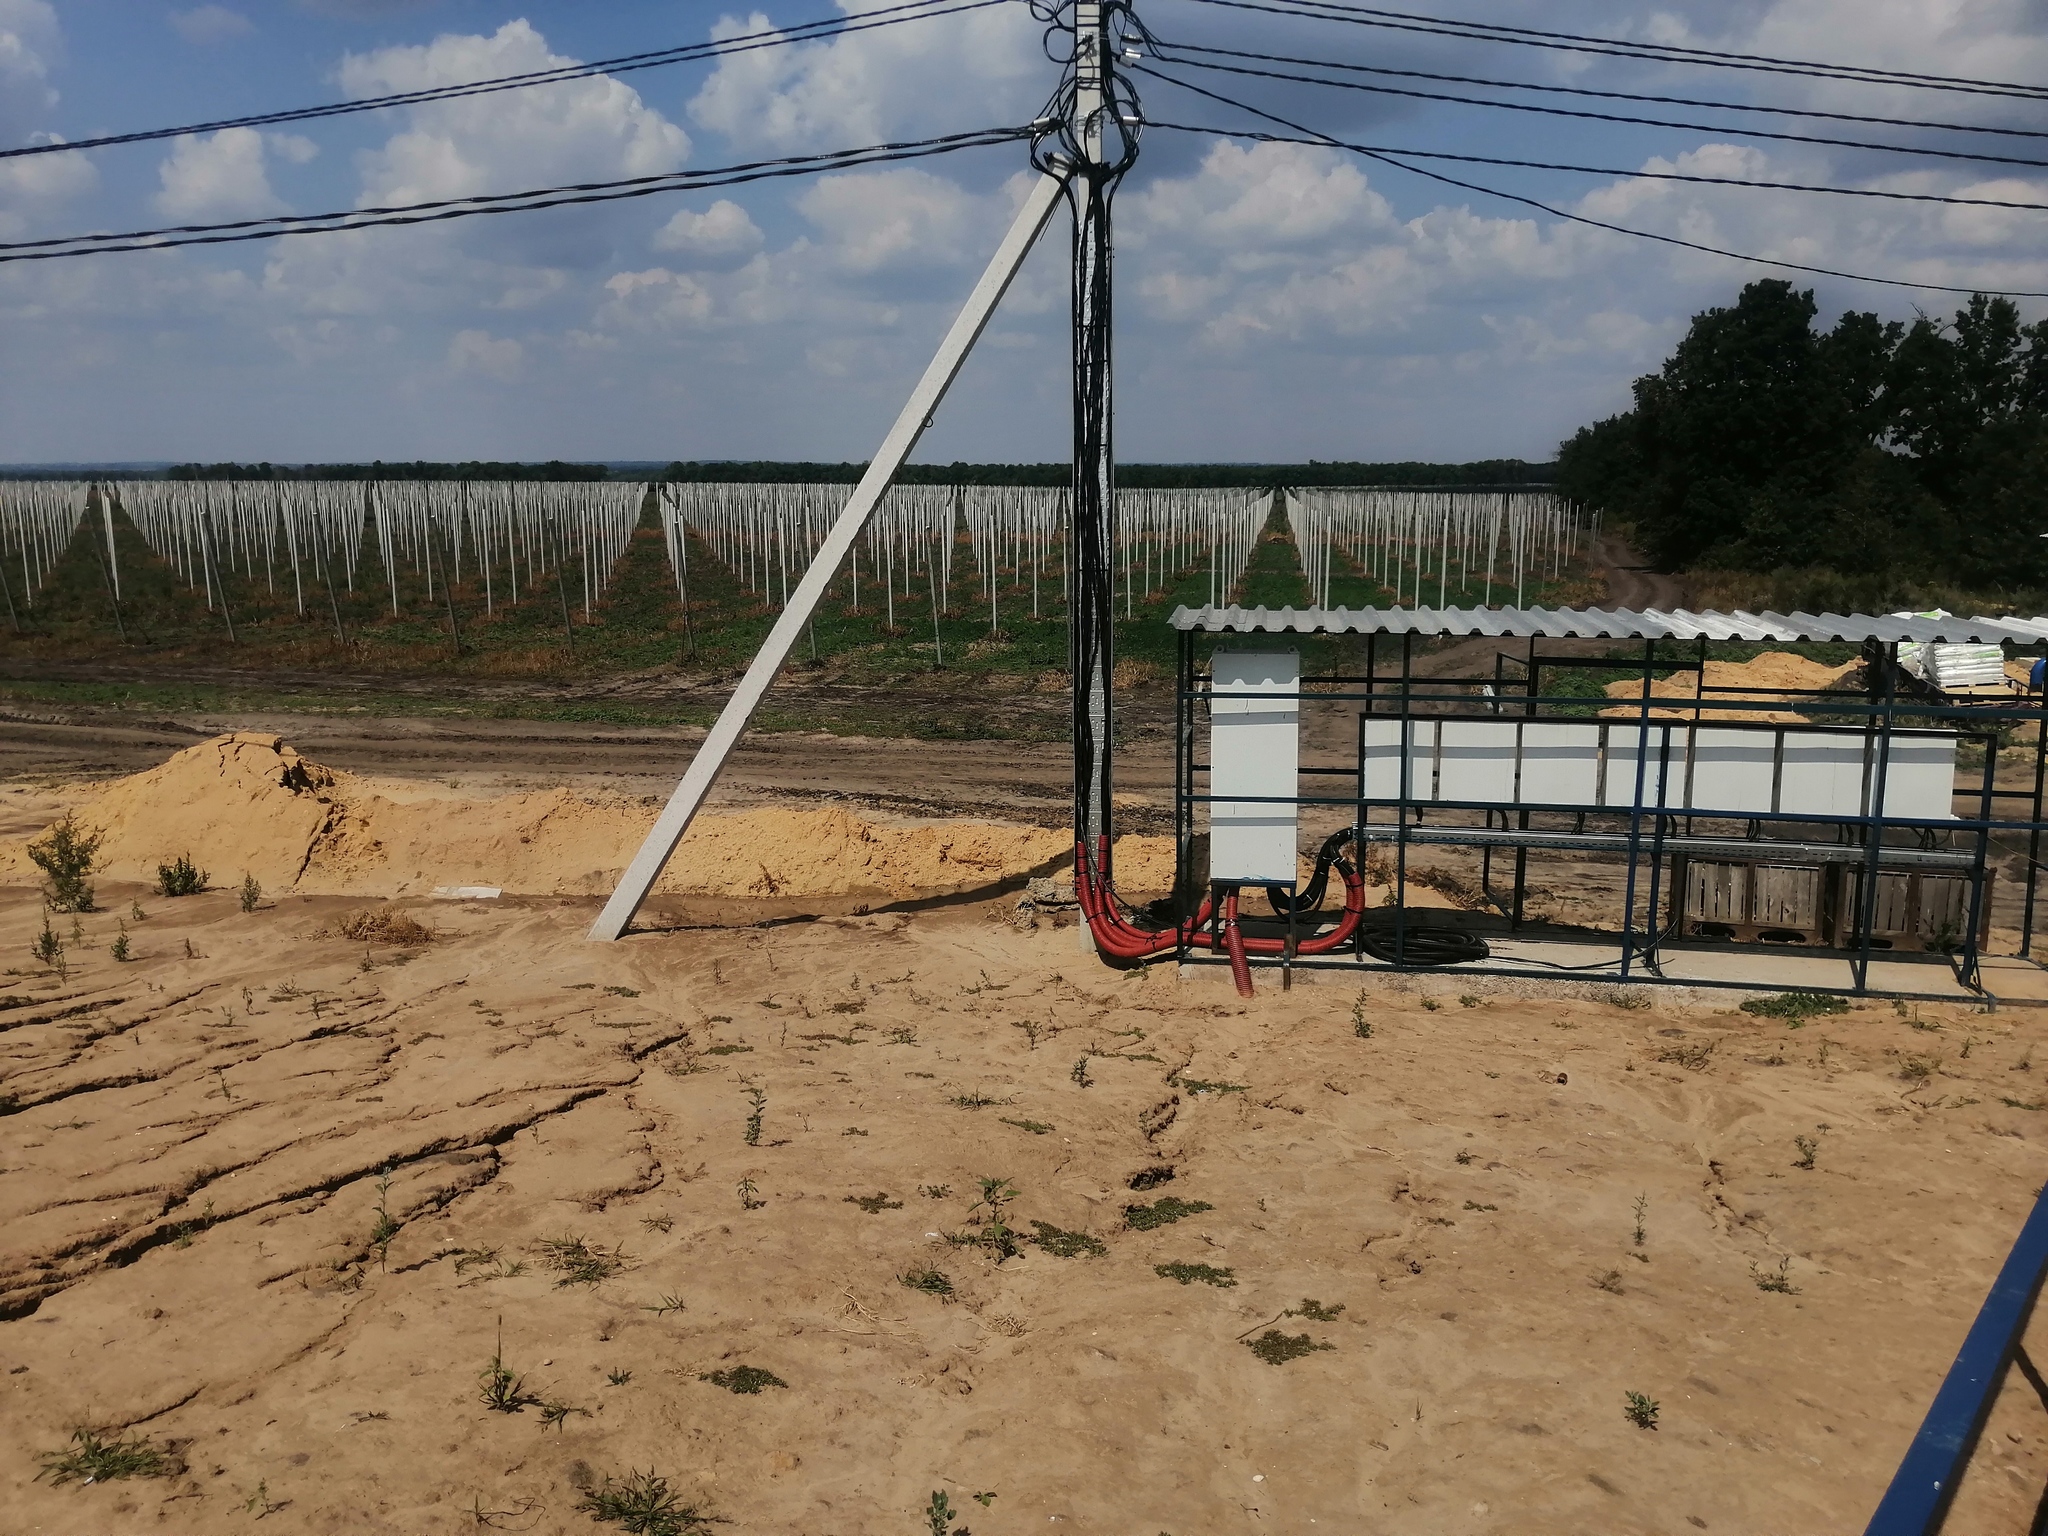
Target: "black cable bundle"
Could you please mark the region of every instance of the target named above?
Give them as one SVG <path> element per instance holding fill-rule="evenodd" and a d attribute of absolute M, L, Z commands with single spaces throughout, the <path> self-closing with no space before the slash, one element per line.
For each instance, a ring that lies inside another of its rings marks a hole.
<path fill-rule="evenodd" d="M 1383 961 L 1418 967 L 1442 966 L 1488 959 L 1491 952 L 1483 939 L 1463 929 L 1444 924 L 1407 924 L 1403 927 L 1399 949 L 1391 923 L 1385 921 L 1361 929 L 1361 943 L 1366 952 Z"/>

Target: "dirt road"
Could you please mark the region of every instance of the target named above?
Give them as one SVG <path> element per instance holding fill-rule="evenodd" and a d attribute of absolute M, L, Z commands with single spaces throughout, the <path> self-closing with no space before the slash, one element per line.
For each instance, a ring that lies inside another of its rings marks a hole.
<path fill-rule="evenodd" d="M 0 714 L 0 780 L 95 778 L 142 771 L 178 750 L 228 730 L 278 732 L 316 761 L 351 772 L 452 781 L 466 789 L 492 792 L 562 785 L 666 796 L 705 734 L 698 726 L 628 727 L 595 723 L 392 713 L 392 698 L 446 699 L 445 679 L 267 673 L 260 679 L 267 692 L 315 694 L 335 707 L 320 713 L 214 707 L 150 714 L 76 706 L 17 705 Z M 833 718 L 914 717 L 927 739 L 807 732 L 750 732 L 728 770 L 717 801 L 838 798 L 911 814 L 975 813 L 1064 825 L 1071 791 L 1063 693 L 979 692 L 922 684 L 887 689 L 789 678 L 771 694 L 768 710 Z M 503 681 L 464 687 L 464 703 L 555 711 L 605 702 L 716 709 L 731 690 L 731 678 L 683 679 L 667 673 L 638 673 L 571 683 Z M 1119 695 L 1119 788 L 1140 801 L 1119 818 L 1129 831 L 1161 830 L 1171 796 L 1171 690 L 1154 684 Z M 71 682 L 147 681 L 219 688 L 249 685 L 249 675 L 222 668 L 81 667 L 45 664 L 9 667 L 10 675 Z M 1615 538 L 1595 544 L 1617 607 L 1674 601 L 1683 592 L 1675 579 L 1642 571 L 1640 557 Z M 1418 676 L 1491 675 L 1495 651 L 1519 657 L 1524 642 L 1473 638 L 1419 655 Z M 1310 721 L 1311 750 L 1348 751 L 1351 726 L 1335 719 Z M 1037 736 L 1039 740 L 943 740 L 990 727 Z M 1599 651 L 1611 642 L 1551 642 L 1547 649 Z M 1380 672 L 1398 676 L 1399 661 L 1381 657 Z"/>

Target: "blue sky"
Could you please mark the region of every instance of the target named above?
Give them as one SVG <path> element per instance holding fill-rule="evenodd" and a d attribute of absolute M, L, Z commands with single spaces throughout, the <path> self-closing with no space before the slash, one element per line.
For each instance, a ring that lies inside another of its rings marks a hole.
<path fill-rule="evenodd" d="M 885 169 L 569 211 L 217 248 L 0 266 L 0 460 L 867 457 L 1003 228 L 1026 177 L 1021 150 L 1004 147 Z M 1657 364 L 1694 313 L 1769 270 L 1603 233 L 1326 149 L 1242 145 L 1158 129 L 1118 199 L 1118 444 L 1126 460 L 1545 457 L 1577 425 L 1625 406 L 1629 379 Z M 0 163 L 0 240 L 500 191 L 724 163 L 1028 120 L 1056 80 L 1024 4 L 1013 4 L 728 60 L 297 125 Z M 510 73 L 871 8 L 875 0 L 517 5 L 485 0 L 0 1 L 0 144 L 89 136 Z M 1451 173 L 1631 227 L 1823 266 L 1941 283 L 2048 290 L 2047 213 L 1936 207 L 1513 169 L 1450 167 Z M 1380 143 L 1577 163 L 2048 201 L 2039 170 L 1750 140 L 1728 131 L 1629 127 L 1180 71 L 1324 131 Z M 1438 14 L 1749 52 L 1998 79 L 2048 79 L 2048 9 L 2032 0 L 1780 0 L 1411 4 Z M 1622 61 L 1250 13 L 1196 0 L 1143 0 L 1141 13 L 1162 39 L 1499 79 L 2030 128 L 2023 102 Z M 1061 458 L 1066 450 L 1065 239 L 1057 229 L 1019 284 L 923 445 L 924 460 Z M 1949 312 L 1954 296 L 1811 278 L 1824 311 Z M 1781 128 L 2048 158 L 2048 141 L 1779 121 Z M 1140 84 L 1155 119 L 1224 126 L 1232 113 L 1153 79 Z M 1666 107 L 1650 113 L 1732 124 L 1733 116 Z"/>

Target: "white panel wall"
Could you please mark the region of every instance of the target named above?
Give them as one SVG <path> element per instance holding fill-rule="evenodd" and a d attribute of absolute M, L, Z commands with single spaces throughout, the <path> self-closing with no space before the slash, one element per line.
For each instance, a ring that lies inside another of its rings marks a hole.
<path fill-rule="evenodd" d="M 1652 726 L 1646 732 L 1640 726 L 1608 726 L 1601 803 L 1610 808 L 1627 808 L 1636 804 L 1639 741 L 1647 733 L 1648 746 L 1641 787 L 1641 803 L 1646 806 L 1675 806 L 1683 804 L 1686 775 L 1686 729 Z M 1668 741 L 1668 767 L 1665 760 Z"/>
<path fill-rule="evenodd" d="M 1777 807 L 1786 814 L 1826 817 L 1863 815 L 1865 788 L 1865 739 L 1857 735 L 1788 730 L 1782 734 Z"/>
<path fill-rule="evenodd" d="M 1245 697 L 1259 694 L 1298 693 L 1300 680 L 1298 652 L 1217 652 L 1212 660 L 1210 874 L 1211 880 L 1294 885 L 1297 879 L 1297 808 L 1291 804 L 1232 803 L 1231 796 L 1295 796 L 1298 791 L 1299 717 L 1296 700 Z"/>
<path fill-rule="evenodd" d="M 1953 815 L 1955 736 L 1943 733 L 1913 733 L 1892 736 L 1884 793 L 1883 814 L 1928 819 L 1950 819 Z M 1876 765 L 1873 759 L 1870 783 L 1875 786 Z"/>
<path fill-rule="evenodd" d="M 1649 726 L 1650 753 L 1642 791 L 1645 806 L 1657 806 L 1660 759 L 1668 748 L 1662 805 L 1703 815 L 1748 816 L 1774 813 L 1822 818 L 1864 815 L 1876 766 L 1868 737 L 1856 730 L 1690 725 Z M 1410 722 L 1410 800 L 1624 809 L 1635 803 L 1639 725 L 1426 717 Z M 1932 821 L 1952 818 L 1956 737 L 1942 732 L 1908 732 L 1892 737 L 1884 814 Z M 1400 794 L 1402 721 L 1368 716 L 1363 723 L 1366 797 L 1391 800 Z"/>
<path fill-rule="evenodd" d="M 1369 716 L 1361 720 L 1366 797 L 1393 800 L 1401 795 L 1403 721 Z M 1407 793 L 1410 799 L 1432 799 L 1436 765 L 1435 750 L 1436 721 L 1425 719 L 1405 722 L 1410 740 L 1409 760 L 1411 777 Z"/>
<path fill-rule="evenodd" d="M 1600 730 L 1598 724 L 1531 721 L 1522 723 L 1519 800 L 1531 804 L 1592 807 L 1598 803 Z"/>
<path fill-rule="evenodd" d="M 1439 726 L 1437 799 L 1458 802 L 1512 803 L 1515 794 L 1518 723 L 1508 718 L 1480 720 L 1444 719 Z"/>
<path fill-rule="evenodd" d="M 1769 813 L 1774 809 L 1777 732 L 1701 726 L 1694 734 L 1692 791 L 1689 800 L 1672 799 L 1697 810 L 1742 814 Z"/>

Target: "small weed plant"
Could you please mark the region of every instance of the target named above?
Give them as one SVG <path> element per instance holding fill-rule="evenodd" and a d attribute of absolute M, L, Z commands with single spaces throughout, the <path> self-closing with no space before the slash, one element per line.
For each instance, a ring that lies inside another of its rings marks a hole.
<path fill-rule="evenodd" d="M 26 852 L 45 877 L 43 896 L 53 910 L 66 913 L 88 913 L 95 910 L 94 889 L 87 879 L 96 866 L 96 855 L 105 835 L 103 831 L 87 832 L 80 828 L 72 815 L 68 813 L 37 840 L 28 845 Z"/>
<path fill-rule="evenodd" d="M 541 1416 L 544 1427 L 553 1427 L 560 1430 L 569 1416 L 574 1415 L 590 1416 L 588 1410 L 558 1401 L 549 1400 L 541 1403 Z"/>
<path fill-rule="evenodd" d="M 868 1214 L 878 1214 L 884 1210 L 902 1209 L 903 1201 L 893 1199 L 885 1192 L 879 1191 L 872 1195 L 860 1196 L 851 1195 L 844 1197 L 845 1203 L 852 1203 Z"/>
<path fill-rule="evenodd" d="M 1045 1252 L 1059 1258 L 1100 1257 L 1107 1253 L 1106 1246 L 1098 1239 L 1086 1233 L 1062 1229 L 1042 1221 L 1031 1222 L 1034 1232 L 1033 1241 Z"/>
<path fill-rule="evenodd" d="M 1658 1403 L 1639 1391 L 1629 1390 L 1624 1393 L 1624 1417 L 1639 1429 L 1656 1430 L 1660 1407 Z"/>
<path fill-rule="evenodd" d="M 1803 1135 L 1798 1135 L 1793 1139 L 1799 1155 L 1792 1166 L 1799 1169 L 1810 1170 L 1815 1167 L 1815 1159 L 1819 1145 L 1816 1139 Z"/>
<path fill-rule="evenodd" d="M 757 1395 L 768 1387 L 787 1389 L 788 1384 L 772 1372 L 749 1365 L 740 1366 L 699 1374 L 701 1379 L 738 1395 Z"/>
<path fill-rule="evenodd" d="M 956 1235 L 951 1239 L 954 1243 L 981 1247 L 999 1264 L 1021 1252 L 1021 1236 L 1007 1223 L 1007 1209 L 1020 1193 L 1006 1178 L 984 1176 L 979 1179 L 979 1196 L 967 1215 L 970 1224 L 979 1223 L 977 1228 Z"/>
<path fill-rule="evenodd" d="M 174 861 L 157 866 L 157 890 L 164 898 L 178 898 L 201 893 L 209 889 L 210 879 L 208 872 L 197 868 L 186 854 L 181 853 Z"/>
<path fill-rule="evenodd" d="M 971 1536 L 967 1527 L 954 1527 L 953 1522 L 960 1518 L 960 1514 L 951 1507 L 949 1496 L 944 1491 L 934 1490 L 926 1510 L 929 1536 Z"/>
<path fill-rule="evenodd" d="M 1351 1016 L 1355 1038 L 1370 1039 L 1373 1033 L 1373 1025 L 1367 1013 L 1367 993 L 1361 990 L 1351 1007 Z"/>
<path fill-rule="evenodd" d="M 111 1438 L 95 1428 L 81 1427 L 74 1430 L 70 1444 L 64 1450 L 42 1454 L 37 1480 L 48 1477 L 54 1487 L 70 1482 L 93 1484 L 134 1477 L 160 1477 L 177 1475 L 184 1465 L 172 1452 L 153 1445 L 145 1438 Z"/>
<path fill-rule="evenodd" d="M 388 1193 L 391 1177 L 388 1167 L 380 1173 L 377 1185 L 378 1198 L 370 1235 L 370 1244 L 378 1250 L 380 1268 L 383 1268 L 389 1244 L 401 1229 L 401 1225 L 388 1210 Z"/>
<path fill-rule="evenodd" d="M 1217 1267 L 1201 1263 L 1172 1262 L 1154 1265 L 1155 1274 L 1175 1281 L 1184 1286 L 1199 1282 L 1218 1288 L 1235 1288 L 1237 1284 L 1231 1267 Z"/>
<path fill-rule="evenodd" d="M 626 1267 L 626 1257 L 618 1247 L 610 1252 L 590 1246 L 583 1237 L 566 1235 L 559 1239 L 543 1240 L 540 1245 L 544 1265 L 558 1274 L 557 1288 L 580 1284 L 595 1285 L 621 1272 Z"/>
<path fill-rule="evenodd" d="M 751 1178 L 743 1178 L 736 1187 L 736 1193 L 742 1204 L 743 1210 L 749 1211 L 763 1208 L 767 1202 L 759 1197 L 758 1187 Z"/>
<path fill-rule="evenodd" d="M 1317 1352 L 1334 1350 L 1334 1345 L 1314 1341 L 1308 1334 L 1290 1335 L 1269 1328 L 1256 1339 L 1244 1341 L 1255 1355 L 1269 1365 L 1279 1366 Z"/>
<path fill-rule="evenodd" d="M 32 955 L 45 968 L 56 972 L 61 980 L 69 976 L 63 941 L 51 926 L 49 919 L 49 910 L 45 908 L 41 931 L 30 947 Z"/>
<path fill-rule="evenodd" d="M 1752 999 L 1741 1004 L 1741 1011 L 1753 1016 L 1782 1019 L 1792 1028 L 1801 1028 L 1813 1018 L 1841 1014 L 1849 1012 L 1849 1003 L 1843 998 L 1829 995 L 1795 991 L 1767 998 Z"/>
<path fill-rule="evenodd" d="M 926 1266 L 905 1271 L 898 1276 L 899 1283 L 908 1288 L 949 1301 L 954 1299 L 955 1292 L 950 1280 L 942 1271 Z"/>
<path fill-rule="evenodd" d="M 1782 1294 L 1798 1294 L 1798 1288 L 1792 1285 L 1789 1279 L 1789 1256 L 1781 1256 L 1776 1271 L 1761 1270 L 1753 1261 L 1750 1266 L 1750 1274 L 1757 1288 L 1761 1291 Z"/>
<path fill-rule="evenodd" d="M 252 874 L 246 873 L 238 891 L 240 910 L 245 914 L 254 912 L 262 901 L 263 890 L 261 885 Z"/>
<path fill-rule="evenodd" d="M 634 1536 L 682 1536 L 708 1528 L 709 1520 L 695 1505 L 683 1505 L 666 1480 L 651 1470 L 634 1472 L 618 1482 L 607 1475 L 598 1486 L 586 1490 L 577 1508 L 596 1522 L 612 1524 Z"/>
<path fill-rule="evenodd" d="M 1211 1203 L 1200 1201 L 1185 1201 L 1173 1196 L 1167 1196 L 1150 1205 L 1134 1204 L 1126 1206 L 1124 1214 L 1127 1227 L 1136 1231 L 1149 1231 L 1213 1209 Z"/>
<path fill-rule="evenodd" d="M 1223 1081 L 1215 1081 L 1181 1078 L 1178 1085 L 1192 1096 L 1198 1096 L 1208 1093 L 1225 1094 L 1246 1092 L 1248 1085 Z"/>
<path fill-rule="evenodd" d="M 502 1353 L 502 1319 L 500 1319 L 497 1345 L 491 1362 L 480 1375 L 480 1399 L 490 1411 L 512 1414 L 522 1412 L 526 1407 L 540 1402 L 538 1396 L 524 1390 L 523 1379 L 505 1365 Z"/>
<path fill-rule="evenodd" d="M 746 1118 L 743 1139 L 748 1146 L 758 1145 L 762 1135 L 767 1097 L 764 1090 L 755 1085 L 748 1085 L 745 1091 L 751 1108 Z"/>
<path fill-rule="evenodd" d="M 1634 1221 L 1632 1235 L 1633 1246 L 1639 1249 L 1646 1244 L 1646 1217 L 1648 1198 L 1646 1192 L 1639 1195 L 1632 1205 Z"/>
<path fill-rule="evenodd" d="M 126 930 L 126 924 L 124 919 L 120 925 L 120 931 L 109 947 L 110 956 L 117 962 L 127 963 L 131 958 L 130 938 Z"/>

